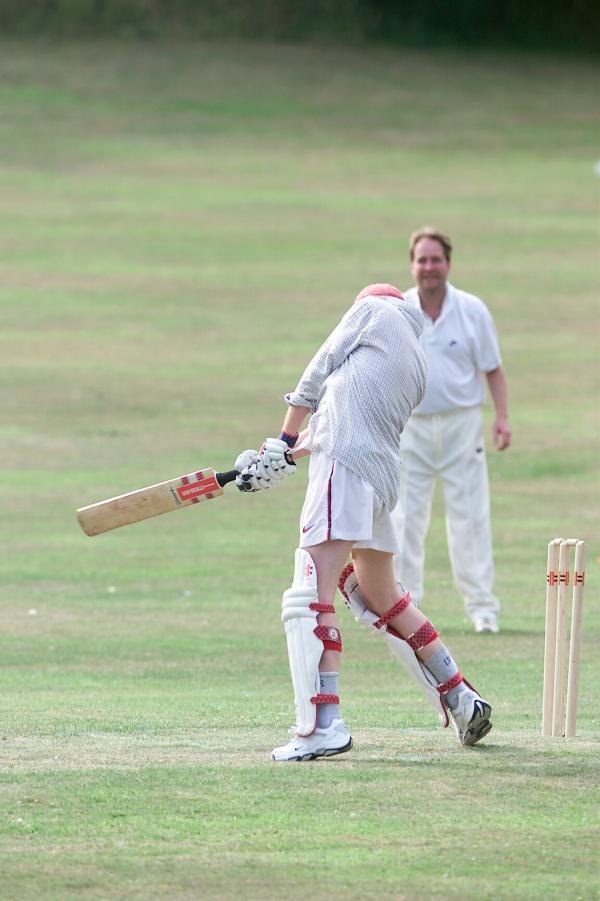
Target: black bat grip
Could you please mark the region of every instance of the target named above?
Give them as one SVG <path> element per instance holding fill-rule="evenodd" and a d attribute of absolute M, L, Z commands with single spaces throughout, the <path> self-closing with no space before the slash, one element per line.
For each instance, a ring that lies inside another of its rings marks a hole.
<path fill-rule="evenodd" d="M 226 472 L 216 473 L 215 476 L 216 480 L 221 487 L 223 487 L 227 484 L 235 480 L 240 471 L 234 469 Z"/>

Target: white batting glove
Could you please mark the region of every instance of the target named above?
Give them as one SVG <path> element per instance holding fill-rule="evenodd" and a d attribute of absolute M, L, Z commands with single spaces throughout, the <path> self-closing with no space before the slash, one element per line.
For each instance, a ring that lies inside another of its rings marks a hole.
<path fill-rule="evenodd" d="M 285 441 L 275 438 L 267 438 L 260 450 L 260 459 L 268 476 L 278 482 L 285 476 L 292 474 L 296 471 L 296 465 L 290 455 L 290 447 Z"/>
<path fill-rule="evenodd" d="M 248 449 L 239 454 L 234 463 L 234 468 L 240 472 L 253 463 L 258 461 L 259 457 L 259 451 L 252 449 Z"/>
<path fill-rule="evenodd" d="M 239 474 L 236 478 L 236 484 L 239 490 L 245 492 L 254 492 L 259 490 L 273 487 L 275 483 L 268 474 L 260 458 L 259 452 L 253 449 L 248 449 L 239 454 L 234 463 L 234 468 L 239 470 Z"/>

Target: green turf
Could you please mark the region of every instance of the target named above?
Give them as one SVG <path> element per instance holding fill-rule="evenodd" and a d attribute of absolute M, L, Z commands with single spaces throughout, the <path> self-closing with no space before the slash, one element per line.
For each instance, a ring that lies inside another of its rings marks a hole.
<path fill-rule="evenodd" d="M 0 313 L 2 560 L 0 774 L 1 898 L 451 898 L 598 899 L 600 701 L 598 692 L 599 436 L 598 220 L 600 183 L 592 168 L 600 156 L 599 73 L 594 64 L 560 58 L 238 45 L 5 43 L 0 46 Z M 309 357 L 363 285 L 377 279 L 409 286 L 406 236 L 423 223 L 436 223 L 455 239 L 454 281 L 486 298 L 497 324 L 510 385 L 514 446 L 507 454 L 490 454 L 498 592 L 504 605 L 500 635 L 473 637 L 451 583 L 438 495 L 428 542 L 426 606 L 466 673 L 495 705 L 495 729 L 482 747 L 465 751 L 433 719 L 381 644 L 344 617 L 343 711 L 356 741 L 352 755 L 299 767 L 273 766 L 269 748 L 283 741 L 293 713 L 278 599 L 289 581 L 307 466 L 278 491 L 248 498 L 231 490 L 220 500 L 90 540 L 79 532 L 73 513 L 79 505 L 204 466 L 228 469 L 236 453 L 279 428 L 284 402 Z M 540 739 L 546 542 L 558 534 L 586 538 L 588 557 L 578 738 L 570 742 Z"/>

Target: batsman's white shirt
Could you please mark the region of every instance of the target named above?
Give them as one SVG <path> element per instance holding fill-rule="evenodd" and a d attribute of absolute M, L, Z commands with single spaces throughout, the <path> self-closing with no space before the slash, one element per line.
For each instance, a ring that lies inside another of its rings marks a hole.
<path fill-rule="evenodd" d="M 496 332 L 492 317 L 482 300 L 447 283 L 447 290 L 440 316 L 434 321 L 424 313 L 424 326 L 420 342 L 427 358 L 429 376 L 424 398 L 415 410 L 415 415 L 438 414 L 484 404 L 485 394 L 482 373 L 489 372 L 500 366 L 502 361 Z M 420 309 L 418 290 L 415 286 L 404 293 L 406 301 Z"/>
<path fill-rule="evenodd" d="M 390 511 L 396 505 L 400 470 L 400 435 L 413 409 L 423 398 L 427 376 L 426 360 L 418 340 L 423 328 L 424 317 L 420 309 L 397 298 L 368 296 L 351 307 L 309 363 L 295 390 L 284 397 L 291 406 L 307 406 L 313 413 L 310 421 L 308 447 L 342 464 L 370 484 Z"/>

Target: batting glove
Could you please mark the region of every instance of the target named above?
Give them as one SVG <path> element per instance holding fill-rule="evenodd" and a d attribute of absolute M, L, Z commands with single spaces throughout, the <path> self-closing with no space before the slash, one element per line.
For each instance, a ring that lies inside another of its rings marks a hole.
<path fill-rule="evenodd" d="M 291 447 L 283 440 L 276 438 L 267 438 L 260 450 L 259 458 L 263 465 L 266 473 L 272 480 L 275 479 L 278 483 L 284 476 L 292 474 L 296 471 L 296 465 L 289 452 Z"/>
<path fill-rule="evenodd" d="M 273 487 L 275 483 L 268 474 L 257 450 L 249 449 L 242 452 L 236 459 L 234 464 L 234 468 L 239 470 L 239 474 L 236 478 L 236 484 L 239 490 L 245 492 L 254 492 L 259 490 Z"/>

